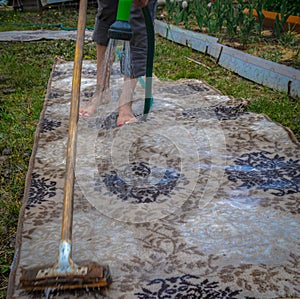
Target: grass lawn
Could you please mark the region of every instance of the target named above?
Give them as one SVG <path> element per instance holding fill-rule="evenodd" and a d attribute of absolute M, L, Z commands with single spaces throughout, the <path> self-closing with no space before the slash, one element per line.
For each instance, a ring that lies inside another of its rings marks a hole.
<path fill-rule="evenodd" d="M 74 54 L 75 42 L 62 40 L 46 40 L 34 42 L 0 42 L 0 170 L 1 174 L 0 197 L 0 298 L 5 298 L 10 265 L 13 257 L 15 236 L 19 210 L 23 194 L 26 174 L 33 144 L 34 134 L 43 104 L 48 81 L 53 63 L 57 57 L 66 60 L 73 60 Z M 252 100 L 247 109 L 254 112 L 267 114 L 270 118 L 290 128 L 300 141 L 300 101 L 291 99 L 284 93 L 277 92 L 244 79 L 216 65 L 209 57 L 182 46 L 167 41 L 157 36 L 154 70 L 155 75 L 159 78 L 175 80 L 181 78 L 195 78 L 203 80 L 218 89 L 224 94 L 239 98 L 239 97 L 248 98 Z M 14 11 L 0 11 L 0 31 L 18 30 L 51 29 L 57 30 L 60 26 L 50 26 L 50 24 L 62 24 L 69 28 L 76 28 L 78 13 L 77 9 L 50 9 L 37 13 L 29 13 Z M 96 59 L 95 45 L 91 42 L 86 42 L 84 52 L 84 59 Z M 87 26 L 93 26 L 96 12 L 96 7 L 90 7 L 87 19 Z M 187 59 L 187 57 L 199 61 L 203 66 Z"/>

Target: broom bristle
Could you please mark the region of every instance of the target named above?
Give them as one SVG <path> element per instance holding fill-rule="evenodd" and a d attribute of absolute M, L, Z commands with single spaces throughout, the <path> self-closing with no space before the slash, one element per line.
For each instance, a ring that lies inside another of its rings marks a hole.
<path fill-rule="evenodd" d="M 76 271 L 76 273 L 56 273 L 55 271 L 51 272 L 54 268 L 49 267 L 26 269 L 28 270 L 23 269 L 20 281 L 21 288 L 32 291 L 37 291 L 49 289 L 54 289 L 56 290 L 69 289 L 92 288 L 97 287 L 108 287 L 112 280 L 109 268 L 107 265 L 100 265 L 96 263 L 90 263 L 80 268 L 87 268 L 87 271 L 83 271 L 83 273 Z M 46 275 L 40 275 L 41 271 Z"/>

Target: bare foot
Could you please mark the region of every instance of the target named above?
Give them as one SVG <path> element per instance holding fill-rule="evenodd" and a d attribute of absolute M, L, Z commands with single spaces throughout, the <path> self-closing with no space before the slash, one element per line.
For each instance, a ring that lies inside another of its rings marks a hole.
<path fill-rule="evenodd" d="M 82 116 L 90 117 L 90 116 L 94 115 L 98 107 L 98 104 L 94 101 L 92 100 L 88 102 L 85 106 L 81 107 L 79 111 L 79 115 Z"/>
<path fill-rule="evenodd" d="M 81 107 L 79 111 L 79 115 L 82 116 L 88 117 L 93 116 L 96 112 L 100 104 L 104 104 L 108 102 L 111 98 L 111 95 L 107 92 L 102 92 L 96 91 L 94 96 L 92 98 L 87 104 L 82 107 Z"/>
<path fill-rule="evenodd" d="M 127 103 L 119 107 L 119 115 L 117 119 L 117 125 L 118 127 L 122 126 L 126 124 L 135 123 L 139 121 L 137 119 L 132 112 L 131 103 Z"/>

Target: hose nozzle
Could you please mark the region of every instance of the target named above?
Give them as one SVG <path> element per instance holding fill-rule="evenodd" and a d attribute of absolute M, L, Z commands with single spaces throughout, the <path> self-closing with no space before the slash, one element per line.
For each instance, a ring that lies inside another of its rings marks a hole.
<path fill-rule="evenodd" d="M 133 34 L 132 31 L 130 24 L 126 21 L 118 20 L 111 25 L 108 31 L 108 35 L 109 39 L 121 40 L 125 40 L 126 41 L 131 39 Z"/>
<path fill-rule="evenodd" d="M 130 12 L 132 4 L 132 0 L 119 0 L 117 13 L 116 20 L 110 27 L 109 31 L 108 32 L 108 37 L 111 39 L 122 40 L 126 40 L 126 41 L 131 39 L 133 33 L 130 24 L 128 23 L 130 16 Z"/>

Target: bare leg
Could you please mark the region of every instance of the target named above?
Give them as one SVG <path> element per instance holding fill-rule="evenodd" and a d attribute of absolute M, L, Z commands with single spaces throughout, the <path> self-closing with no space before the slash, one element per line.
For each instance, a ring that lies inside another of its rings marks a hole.
<path fill-rule="evenodd" d="M 117 126 L 121 126 L 125 124 L 133 123 L 138 121 L 134 115 L 132 111 L 132 107 L 133 95 L 138 79 L 134 78 L 135 79 L 131 79 L 127 77 L 125 77 L 124 82 L 124 86 L 123 86 L 119 101 L 119 115 L 117 121 Z"/>
<path fill-rule="evenodd" d="M 100 104 L 103 97 L 103 93 L 108 87 L 110 73 L 108 70 L 112 69 L 109 66 L 108 69 L 104 69 L 108 67 L 104 65 L 105 63 L 105 58 L 107 46 L 102 46 L 104 45 L 97 44 L 96 48 L 97 52 L 97 73 L 96 78 L 97 82 L 95 94 L 94 93 L 93 97 L 90 102 L 80 109 L 79 114 L 79 115 L 84 116 L 92 116 L 96 111 Z"/>
<path fill-rule="evenodd" d="M 79 114 L 82 116 L 92 116 L 96 111 L 99 106 L 102 102 L 105 96 L 105 92 L 109 86 L 109 80 L 114 56 L 106 53 L 107 46 L 97 44 L 97 76 L 96 78 L 97 82 L 96 91 L 93 97 L 90 102 L 80 109 Z M 125 76 L 124 81 L 124 86 L 123 86 L 119 101 L 119 115 L 117 121 L 117 126 L 121 126 L 130 123 L 137 122 L 137 120 L 133 114 L 132 109 L 132 105 L 133 95 L 138 79 L 131 79 Z M 105 60 L 107 59 L 105 55 L 110 55 L 109 62 L 108 64 Z M 113 48 L 113 53 L 115 51 Z"/>

